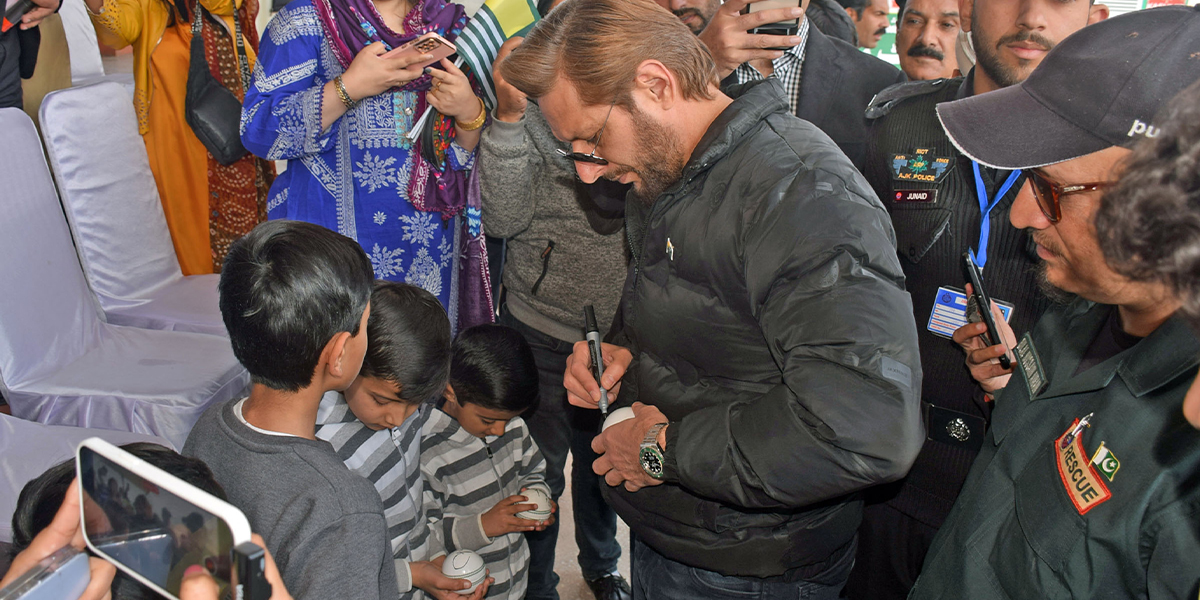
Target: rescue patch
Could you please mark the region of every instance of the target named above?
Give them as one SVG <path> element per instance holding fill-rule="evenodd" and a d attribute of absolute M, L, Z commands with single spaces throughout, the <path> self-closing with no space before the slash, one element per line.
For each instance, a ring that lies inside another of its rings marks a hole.
<path fill-rule="evenodd" d="M 921 190 L 895 190 L 894 197 L 894 201 L 898 203 L 909 203 L 913 202 L 926 203 L 932 203 L 936 202 L 937 189 L 923 189 Z"/>
<path fill-rule="evenodd" d="M 893 154 L 891 168 L 894 181 L 910 182 L 937 183 L 943 180 L 952 167 L 954 161 L 953 157 L 940 157 L 933 155 L 932 150 L 927 148 L 916 148 L 909 154 Z"/>
<path fill-rule="evenodd" d="M 1086 457 L 1082 442 L 1083 432 L 1079 431 L 1072 441 L 1063 449 L 1061 442 L 1072 433 L 1079 422 L 1077 418 L 1070 428 L 1054 441 L 1056 464 L 1061 480 L 1076 510 L 1082 515 L 1111 498 L 1111 493 L 1102 480 L 1090 461 Z"/>

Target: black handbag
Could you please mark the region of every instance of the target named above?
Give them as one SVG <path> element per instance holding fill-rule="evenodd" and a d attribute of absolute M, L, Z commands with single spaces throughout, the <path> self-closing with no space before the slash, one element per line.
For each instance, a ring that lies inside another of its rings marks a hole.
<path fill-rule="evenodd" d="M 240 125 L 242 104 L 233 93 L 213 77 L 206 58 L 201 30 L 202 16 L 205 11 L 197 0 L 192 21 L 192 36 L 188 77 L 185 101 L 185 119 L 197 137 L 219 163 L 228 166 L 248 154 L 240 139 Z M 248 90 L 250 75 L 239 20 L 235 15 L 234 19 L 236 40 L 243 90 Z"/>

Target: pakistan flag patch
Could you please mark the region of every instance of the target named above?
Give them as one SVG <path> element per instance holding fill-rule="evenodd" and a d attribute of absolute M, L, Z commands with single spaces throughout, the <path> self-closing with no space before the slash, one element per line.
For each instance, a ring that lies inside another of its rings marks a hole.
<path fill-rule="evenodd" d="M 906 182 L 939 183 L 946 176 L 954 162 L 953 158 L 935 156 L 930 148 L 916 148 L 909 154 L 892 154 L 891 170 L 895 181 Z"/>
<path fill-rule="evenodd" d="M 1101 442 L 1090 462 L 1095 466 L 1097 470 L 1111 482 L 1120 467 L 1120 462 L 1111 451 L 1106 447 L 1105 442 Z"/>

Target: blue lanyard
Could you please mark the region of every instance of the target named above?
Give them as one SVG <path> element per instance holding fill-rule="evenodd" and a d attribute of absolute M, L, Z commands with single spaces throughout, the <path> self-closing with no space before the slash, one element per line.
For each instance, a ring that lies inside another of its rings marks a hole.
<path fill-rule="evenodd" d="M 972 160 L 977 196 L 981 212 L 981 219 L 978 251 L 971 250 L 973 259 L 981 271 L 987 262 L 987 247 L 989 242 L 990 226 L 990 213 L 1021 176 L 1021 171 L 1017 170 L 1010 173 L 1008 177 L 998 191 L 993 200 L 989 203 L 986 189 L 981 174 L 979 164 Z"/>

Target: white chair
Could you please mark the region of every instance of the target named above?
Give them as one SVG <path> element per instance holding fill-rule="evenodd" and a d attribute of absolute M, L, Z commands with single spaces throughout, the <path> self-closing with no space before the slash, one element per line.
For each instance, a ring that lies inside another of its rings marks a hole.
<path fill-rule="evenodd" d="M 94 27 L 83 2 L 62 2 L 59 10 L 68 46 L 70 57 L 72 85 L 76 85 L 105 76 L 104 68 Z"/>
<path fill-rule="evenodd" d="M 12 538 L 11 522 L 20 492 L 27 482 L 38 477 L 51 467 L 73 457 L 79 442 L 92 437 L 99 437 L 115 445 L 120 445 L 137 442 L 152 442 L 171 448 L 171 443 L 161 438 L 144 434 L 84 428 L 46 425 L 0 414 L 0 456 L 7 457 L 0 465 L 0 542 L 10 542 Z"/>
<path fill-rule="evenodd" d="M 0 109 L 0 162 L 11 175 L 0 197 L 6 213 L 0 220 L 0 278 L 5 290 L 0 307 L 0 388 L 16 417 L 52 424 L 130 431 L 161 436 L 180 448 L 194 423 L 208 406 L 239 396 L 248 385 L 248 374 L 235 360 L 227 337 L 116 326 L 105 322 L 84 278 L 32 121 L 19 109 Z"/>
<path fill-rule="evenodd" d="M 227 335 L 218 307 L 217 275 L 182 276 L 142 139 L 139 133 L 131 96 L 119 83 L 105 82 L 48 93 L 40 108 L 43 135 L 71 232 L 89 285 L 97 297 L 109 323 L 145 328 Z"/>

